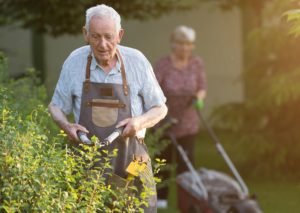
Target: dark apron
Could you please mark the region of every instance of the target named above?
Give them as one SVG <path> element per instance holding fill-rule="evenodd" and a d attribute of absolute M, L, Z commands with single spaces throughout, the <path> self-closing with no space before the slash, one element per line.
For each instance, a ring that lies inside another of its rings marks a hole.
<path fill-rule="evenodd" d="M 123 84 L 103 83 L 90 82 L 90 67 L 92 59 L 91 52 L 88 56 L 86 68 L 86 78 L 83 84 L 82 92 L 80 118 L 79 119 L 79 124 L 85 127 L 89 130 L 89 137 L 95 135 L 101 140 L 103 140 L 113 132 L 117 123 L 122 120 L 132 117 L 131 110 L 130 91 L 127 83 L 124 64 L 118 49 L 117 54 L 121 64 L 121 72 Z M 104 149 L 109 151 L 118 150 L 118 155 L 111 160 L 112 170 L 112 177 L 109 177 L 110 184 L 114 184 L 118 187 L 124 187 L 128 185 L 128 175 L 126 169 L 132 161 L 137 160 L 146 164 L 147 164 L 145 174 L 141 174 L 139 178 L 148 179 L 146 183 L 147 187 L 151 188 L 155 193 L 155 185 L 153 182 L 153 177 L 150 158 L 147 151 L 147 148 L 142 138 L 138 139 L 137 137 L 129 138 L 124 138 L 120 137 Z M 145 212 L 156 212 L 156 195 L 152 195 L 149 200 L 149 208 L 144 208 Z M 142 190 L 143 186 L 141 180 L 136 180 L 132 182 L 138 189 Z M 142 176 L 146 176 L 146 178 L 140 177 Z"/>

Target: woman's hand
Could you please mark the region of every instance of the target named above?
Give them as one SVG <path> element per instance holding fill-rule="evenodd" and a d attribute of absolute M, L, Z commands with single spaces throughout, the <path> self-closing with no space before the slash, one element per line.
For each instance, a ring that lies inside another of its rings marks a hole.
<path fill-rule="evenodd" d="M 201 101 L 205 101 L 204 100 L 206 96 L 206 90 L 199 90 L 196 95 L 197 99 L 197 100 Z"/>

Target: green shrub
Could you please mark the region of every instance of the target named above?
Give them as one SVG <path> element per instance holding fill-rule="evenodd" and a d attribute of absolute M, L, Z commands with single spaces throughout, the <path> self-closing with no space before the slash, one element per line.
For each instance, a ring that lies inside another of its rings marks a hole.
<path fill-rule="evenodd" d="M 60 132 L 52 120 L 44 104 L 47 99 L 45 88 L 36 77 L 32 69 L 28 71 L 25 77 L 15 80 L 9 79 L 6 70 L 6 60 L 3 54 L 0 54 L 0 80 L 1 84 L 0 95 L 0 170 L 0 211 L 9 212 L 125 212 L 142 212 L 141 206 L 147 205 L 147 199 L 154 193 L 144 183 L 141 194 L 135 187 L 119 188 L 106 184 L 104 176 L 110 176 L 108 172 L 110 168 L 109 160 L 117 154 L 116 150 L 110 153 L 99 153 L 96 147 L 84 146 L 77 148 L 69 145 L 64 133 Z M 93 165 L 100 155 L 104 160 L 97 169 Z M 157 173 L 164 161 L 159 160 L 153 165 Z"/>
<path fill-rule="evenodd" d="M 129 212 L 134 212 L 146 203 L 147 195 L 142 198 L 126 195 L 125 189 L 115 188 L 114 190 L 110 185 L 106 185 L 104 177 L 105 171 L 110 168 L 109 159 L 117 154 L 115 153 L 109 153 L 99 168 L 93 169 L 93 159 L 100 154 L 95 147 L 84 147 L 87 151 L 85 152 L 80 149 L 70 149 L 62 136 L 54 137 L 50 142 L 41 125 L 40 117 L 50 116 L 41 105 L 32 115 L 23 120 L 19 114 L 9 109 L 6 105 L 2 105 L 1 110 L 2 114 L 0 136 L 1 140 L 0 151 L 0 183 L 1 187 L 0 194 L 2 206 L 0 207 L 7 212 L 93 212 L 97 210 L 101 212 L 115 212 L 125 210 Z M 149 194 L 148 188 L 144 190 Z M 80 152 L 80 155 L 73 153 Z"/>

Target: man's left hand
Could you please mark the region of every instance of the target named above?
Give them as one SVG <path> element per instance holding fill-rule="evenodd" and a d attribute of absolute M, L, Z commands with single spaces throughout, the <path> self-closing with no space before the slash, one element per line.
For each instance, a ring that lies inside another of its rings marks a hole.
<path fill-rule="evenodd" d="M 141 127 L 141 123 L 139 118 L 137 117 L 133 117 L 135 118 L 128 118 L 121 121 L 116 125 L 116 128 L 118 128 L 122 126 L 124 126 L 124 129 L 122 135 L 124 137 L 134 137 L 138 131 L 142 129 Z"/>

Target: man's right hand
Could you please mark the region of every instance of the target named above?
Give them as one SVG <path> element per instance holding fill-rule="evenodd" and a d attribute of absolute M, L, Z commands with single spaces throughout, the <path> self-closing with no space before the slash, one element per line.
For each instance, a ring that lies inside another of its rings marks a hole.
<path fill-rule="evenodd" d="M 87 129 L 79 124 L 69 122 L 66 116 L 63 112 L 59 107 L 52 103 L 50 103 L 48 107 L 48 109 L 53 119 L 64 131 L 67 135 L 69 139 L 75 143 L 80 143 L 80 140 L 77 135 L 77 131 L 81 131 L 87 133 L 89 133 Z"/>
<path fill-rule="evenodd" d="M 89 131 L 83 126 L 79 124 L 73 123 L 68 123 L 64 125 L 63 124 L 62 128 L 67 135 L 70 140 L 74 142 L 79 143 L 81 142 L 77 135 L 77 132 L 80 131 L 87 133 L 89 133 Z"/>

